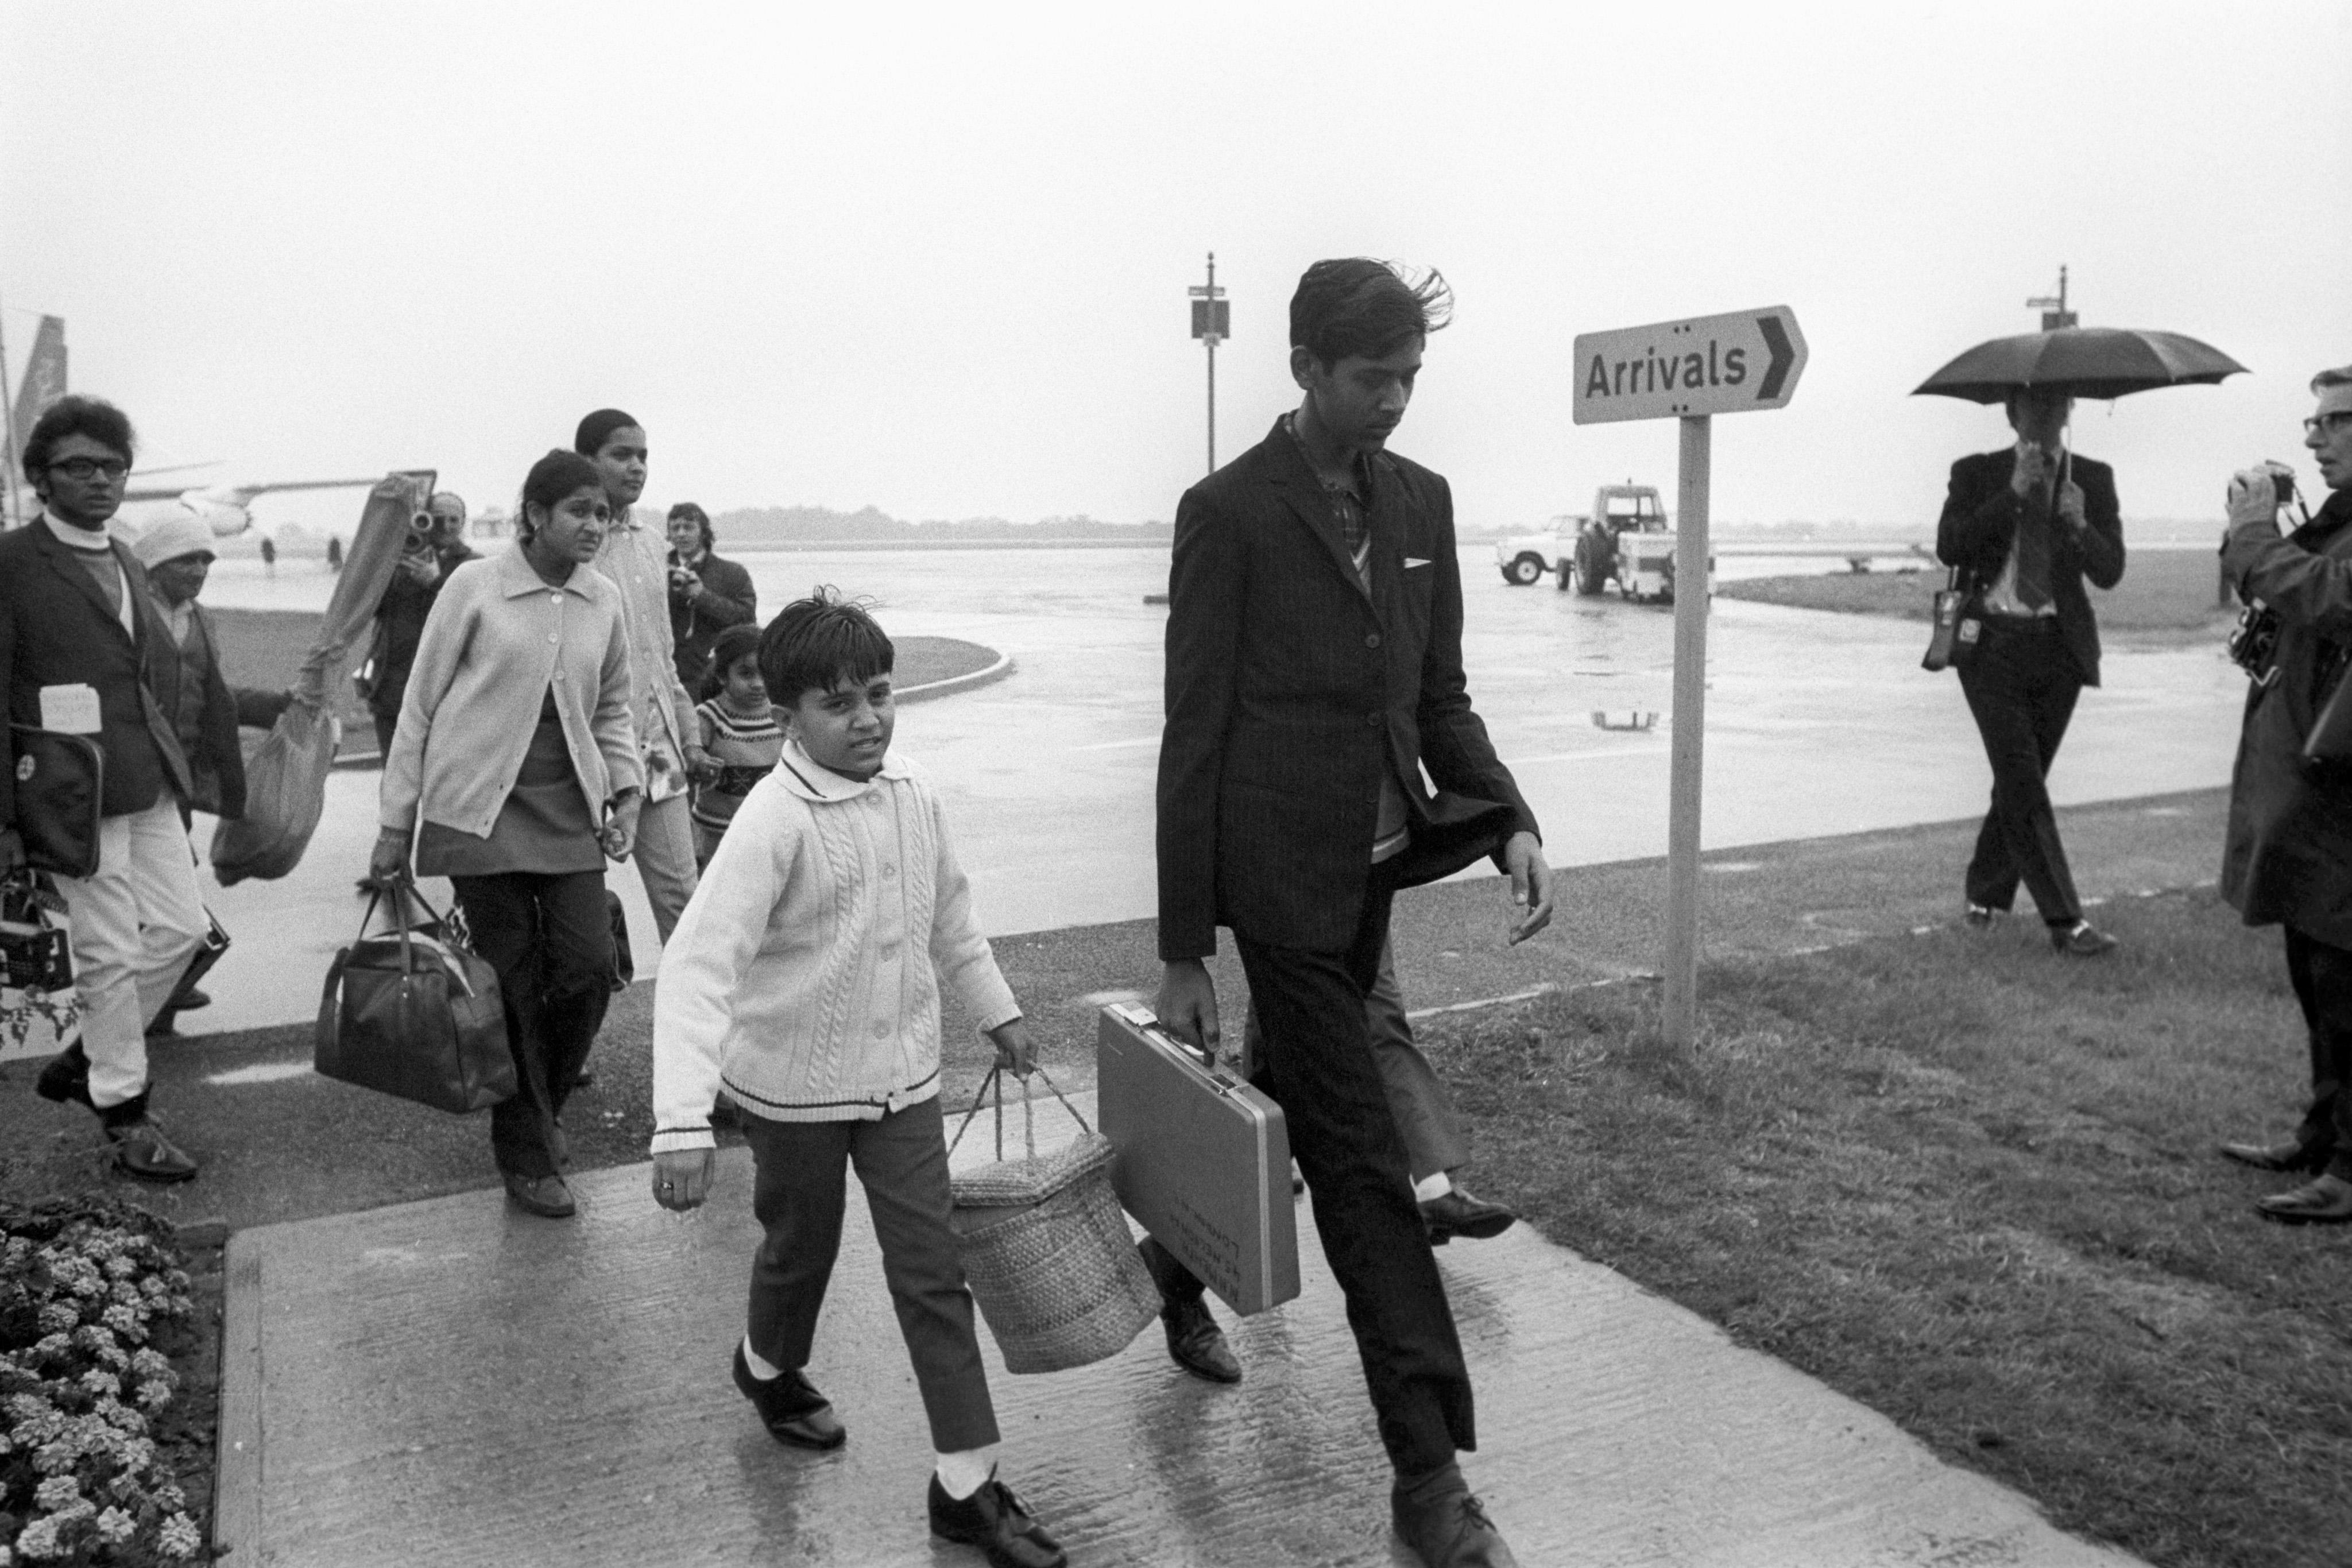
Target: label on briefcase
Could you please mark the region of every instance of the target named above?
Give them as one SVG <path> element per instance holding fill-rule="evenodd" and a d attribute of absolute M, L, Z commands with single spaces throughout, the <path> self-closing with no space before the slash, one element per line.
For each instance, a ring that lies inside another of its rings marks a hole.
<path fill-rule="evenodd" d="M 1301 1291 L 1286 1126 L 1281 1107 L 1223 1068 L 1206 1068 L 1199 1053 L 1160 1029 L 1150 1009 L 1131 1004 L 1102 1008 L 1097 1038 L 1097 1103 L 1100 1126 L 1116 1149 L 1111 1181 L 1125 1209 L 1239 1314 L 1257 1313 L 1297 1296 Z"/>

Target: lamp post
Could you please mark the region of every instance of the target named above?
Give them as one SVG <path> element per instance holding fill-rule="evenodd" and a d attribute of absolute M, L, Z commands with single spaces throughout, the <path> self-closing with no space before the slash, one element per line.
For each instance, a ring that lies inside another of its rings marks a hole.
<path fill-rule="evenodd" d="M 1202 341 L 1207 354 L 1207 468 L 1213 474 L 1215 469 L 1215 400 L 1214 359 L 1216 347 L 1230 334 L 1229 303 L 1224 298 L 1225 291 L 1215 284 L 1214 256 L 1213 251 L 1207 256 L 1207 279 L 1205 285 L 1189 287 L 1192 337 Z"/>

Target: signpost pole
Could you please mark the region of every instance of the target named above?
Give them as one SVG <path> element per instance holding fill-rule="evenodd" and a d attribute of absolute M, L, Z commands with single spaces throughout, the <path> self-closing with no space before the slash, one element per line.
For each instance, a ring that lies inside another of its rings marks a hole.
<path fill-rule="evenodd" d="M 1668 1044 L 1687 1047 L 1696 1033 L 1699 912 L 1699 874 L 1705 717 L 1706 622 L 1709 608 L 1709 505 L 1711 418 L 1703 414 L 1681 416 L 1676 529 L 1675 651 L 1670 765 L 1668 919 L 1663 1028 Z"/>
<path fill-rule="evenodd" d="M 1214 280 L 1214 257 L 1211 251 L 1207 265 L 1207 295 L 1212 329 L 1205 337 L 1207 367 L 1207 472 L 1213 474 L 1215 470 L 1215 398 L 1214 355 L 1219 338 L 1215 326 L 1217 291 Z"/>

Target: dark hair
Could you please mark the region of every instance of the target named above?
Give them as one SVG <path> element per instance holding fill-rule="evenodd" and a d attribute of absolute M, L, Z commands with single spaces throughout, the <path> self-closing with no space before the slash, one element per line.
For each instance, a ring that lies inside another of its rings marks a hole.
<path fill-rule="evenodd" d="M 134 458 L 134 434 L 127 416 L 113 405 L 97 398 L 69 394 L 60 399 L 38 417 L 26 440 L 22 456 L 26 479 L 37 483 L 50 465 L 50 457 L 57 445 L 68 436 L 82 435 L 110 448 L 127 463 Z"/>
<path fill-rule="evenodd" d="M 712 643 L 697 693 L 698 701 L 708 701 L 719 696 L 723 690 L 729 670 L 743 657 L 760 653 L 763 635 L 762 630 L 754 622 L 746 622 L 730 625 L 720 630 Z"/>
<path fill-rule="evenodd" d="M 580 455 L 593 457 L 614 431 L 630 426 L 642 426 L 635 417 L 618 409 L 607 408 L 595 411 L 582 419 L 575 431 L 574 451 Z"/>
<path fill-rule="evenodd" d="M 2352 364 L 2321 371 L 2311 381 L 2309 390 L 2315 394 L 2334 386 L 2352 384 Z"/>
<path fill-rule="evenodd" d="M 519 542 L 528 543 L 536 530 L 530 518 L 530 507 L 534 505 L 549 510 L 582 488 L 604 489 L 601 473 L 586 456 L 552 448 L 531 467 L 524 482 L 515 517 L 515 536 Z"/>
<path fill-rule="evenodd" d="M 698 527 L 701 547 L 707 552 L 715 545 L 715 532 L 706 511 L 697 504 L 689 501 L 677 503 L 669 509 L 666 520 L 675 520 L 682 517 L 688 517 L 695 521 Z"/>
<path fill-rule="evenodd" d="M 1400 264 L 1356 257 L 1317 261 L 1303 274 L 1289 306 L 1291 344 L 1306 349 L 1326 368 L 1349 356 L 1381 357 L 1448 325 L 1452 313 L 1452 293 L 1443 276 L 1433 268 L 1416 277 Z"/>
<path fill-rule="evenodd" d="M 772 702 L 789 707 L 809 690 L 830 691 L 842 682 L 863 683 L 891 673 L 895 660 L 894 645 L 861 601 L 846 601 L 831 586 L 818 586 L 807 597 L 787 604 L 761 632 L 759 647 L 760 668 Z"/>

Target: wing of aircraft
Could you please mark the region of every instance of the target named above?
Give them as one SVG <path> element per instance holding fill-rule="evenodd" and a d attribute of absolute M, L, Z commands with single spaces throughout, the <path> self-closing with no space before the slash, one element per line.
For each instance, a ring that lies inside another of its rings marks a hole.
<path fill-rule="evenodd" d="M 128 533 L 136 534 L 173 515 L 192 515 L 204 521 L 216 538 L 233 537 L 255 528 L 250 504 L 263 494 L 373 486 L 380 476 L 360 478 L 274 482 L 243 485 L 223 485 L 191 488 L 136 487 L 126 490 L 118 522 Z"/>

